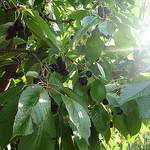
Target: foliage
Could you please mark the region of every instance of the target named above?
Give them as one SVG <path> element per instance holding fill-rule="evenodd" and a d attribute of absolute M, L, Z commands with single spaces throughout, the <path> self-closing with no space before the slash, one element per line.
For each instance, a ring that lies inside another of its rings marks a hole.
<path fill-rule="evenodd" d="M 150 54 L 143 45 L 138 33 L 142 28 L 141 23 L 146 12 L 146 4 L 139 0 L 115 0 L 102 1 L 98 0 L 78 0 L 74 1 L 70 0 L 34 0 L 1 0 L 0 9 L 0 103 L 0 149 L 7 149 L 7 145 L 10 144 L 12 149 L 17 148 L 21 150 L 42 150 L 54 150 L 61 149 L 86 150 L 113 149 L 117 148 L 126 149 L 131 146 L 133 142 L 138 140 L 142 143 L 144 143 L 142 135 L 149 126 L 150 110 L 149 103 L 150 97 L 149 58 Z"/>

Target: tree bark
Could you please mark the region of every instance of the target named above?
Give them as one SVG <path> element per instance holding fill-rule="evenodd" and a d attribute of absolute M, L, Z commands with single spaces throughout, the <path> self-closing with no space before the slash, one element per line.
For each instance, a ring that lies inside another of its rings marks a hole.
<path fill-rule="evenodd" d="M 18 64 L 14 64 L 6 66 L 6 70 L 2 78 L 0 78 L 0 93 L 7 90 L 11 82 L 13 75 L 16 71 L 18 67 Z"/>

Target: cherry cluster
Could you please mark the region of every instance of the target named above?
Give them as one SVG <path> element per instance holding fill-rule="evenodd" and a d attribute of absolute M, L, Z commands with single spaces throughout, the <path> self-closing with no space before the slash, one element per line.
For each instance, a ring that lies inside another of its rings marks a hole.
<path fill-rule="evenodd" d="M 98 15 L 102 18 L 106 18 L 106 15 L 108 15 L 112 13 L 112 10 L 107 8 L 106 6 L 102 7 L 103 6 L 99 6 L 98 9 Z"/>
<path fill-rule="evenodd" d="M 78 81 L 79 81 L 80 84 L 85 86 L 86 84 L 87 86 L 88 81 L 87 76 L 88 77 L 91 78 L 93 74 L 92 73 L 92 72 L 88 70 L 89 71 L 86 71 L 87 78 L 86 76 L 85 78 L 85 76 L 79 77 Z M 79 75 L 83 70 L 78 70 Z"/>
<path fill-rule="evenodd" d="M 8 35 L 6 36 L 6 40 L 10 40 L 12 38 L 17 36 L 20 30 L 21 31 L 25 26 L 25 22 L 22 20 L 18 20 L 20 19 L 16 20 L 16 23 L 15 21 L 14 26 L 10 26 L 8 29 Z"/>
<path fill-rule="evenodd" d="M 27 26 L 26 25 L 26 29 L 25 26 L 25 22 L 22 20 L 19 19 L 15 21 L 14 25 L 9 27 L 7 31 L 8 33 L 7 37 L 6 35 L 6 40 L 10 40 L 10 39 L 19 35 L 20 31 L 21 31 L 25 28 L 25 33 L 26 37 L 28 37 L 32 35 L 31 31 L 29 30 Z"/>
<path fill-rule="evenodd" d="M 55 64 L 50 64 L 49 67 L 51 70 L 51 72 L 54 72 L 55 71 L 63 75 L 64 76 L 68 76 L 69 74 L 69 70 L 67 68 L 67 64 L 64 60 L 63 62 L 63 59 L 60 55 L 57 59 L 57 63 L 56 61 L 57 65 Z"/>
<path fill-rule="evenodd" d="M 23 77 L 24 75 L 24 73 L 22 71 L 18 73 L 16 71 L 13 75 L 13 79 L 18 79 L 19 77 Z"/>

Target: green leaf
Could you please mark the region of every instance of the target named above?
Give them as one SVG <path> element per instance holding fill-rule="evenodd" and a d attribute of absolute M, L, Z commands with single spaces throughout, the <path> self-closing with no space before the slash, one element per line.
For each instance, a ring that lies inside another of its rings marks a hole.
<path fill-rule="evenodd" d="M 79 150 L 88 150 L 88 145 L 86 141 L 84 141 L 86 140 L 82 138 L 80 139 L 79 137 L 75 136 L 75 140 L 78 146 Z"/>
<path fill-rule="evenodd" d="M 81 0 L 81 2 L 85 8 L 90 2 L 95 1 L 93 0 Z"/>
<path fill-rule="evenodd" d="M 81 25 L 75 34 L 74 38 L 73 39 L 74 46 L 76 46 L 80 40 L 87 32 L 89 28 L 89 26 L 88 26 L 85 28 L 82 26 Z"/>
<path fill-rule="evenodd" d="M 30 77 L 37 78 L 39 77 L 39 74 L 35 71 L 29 71 L 26 73 L 26 77 Z"/>
<path fill-rule="evenodd" d="M 56 42 L 56 40 L 52 33 L 51 33 L 50 29 L 48 25 L 39 15 L 38 11 L 35 11 L 34 14 L 36 18 L 37 19 L 40 26 L 44 32 L 45 37 L 51 40 L 56 47 L 58 48 L 58 46 Z"/>
<path fill-rule="evenodd" d="M 55 90 L 49 90 L 48 92 L 53 99 L 54 99 L 56 103 L 60 106 L 62 102 L 61 95 L 57 93 L 56 92 L 56 91 L 62 93 L 63 93 L 62 87 L 63 88 L 62 84 L 58 79 L 53 76 L 52 76 L 50 77 L 48 82 L 50 87 L 54 89 Z"/>
<path fill-rule="evenodd" d="M 20 94 L 24 85 L 17 85 L 19 86 L 9 88 L 9 89 L 0 93 L 0 105 L 4 104 L 8 102 L 15 97 Z"/>
<path fill-rule="evenodd" d="M 89 37 L 86 43 L 86 57 L 88 61 L 89 62 L 91 63 L 97 60 L 101 54 L 102 50 L 104 45 L 102 40 L 100 38 L 100 34 L 98 30 L 97 32 L 97 28 L 96 31 L 95 29 L 91 37 Z"/>
<path fill-rule="evenodd" d="M 83 137 L 86 141 L 88 144 L 88 139 L 90 135 L 90 127 L 91 125 L 89 117 L 87 113 L 83 107 L 75 101 L 72 99 L 68 97 L 62 95 L 62 97 L 61 95 L 63 101 L 65 104 L 67 111 L 68 111 L 70 120 L 75 127 L 76 127 L 78 132 L 79 132 L 79 138 Z"/>
<path fill-rule="evenodd" d="M 128 5 L 120 0 L 117 0 L 117 2 L 118 6 L 122 9 L 120 10 L 126 11 L 126 10 L 128 6 Z"/>
<path fill-rule="evenodd" d="M 71 135 L 71 129 L 69 125 L 64 123 L 65 124 L 62 124 L 61 128 L 62 126 L 62 140 L 61 138 L 62 142 L 62 146 L 64 150 L 66 149 L 67 150 L 68 149 L 75 150 L 75 147 L 74 147 Z"/>
<path fill-rule="evenodd" d="M 96 129 L 100 134 L 104 135 L 108 130 L 110 126 L 110 123 L 108 114 L 104 108 L 100 105 L 99 106 L 98 105 L 94 106 L 94 107 L 92 111 L 92 121 Z"/>
<path fill-rule="evenodd" d="M 74 91 L 68 88 L 66 88 L 64 89 L 66 93 L 67 93 L 69 97 L 73 99 L 83 106 L 86 111 L 88 112 L 88 106 L 87 105 L 80 95 L 79 95 Z"/>
<path fill-rule="evenodd" d="M 132 100 L 127 102 L 120 106 L 121 110 L 122 109 L 125 114 L 127 114 L 135 110 L 136 108 L 137 110 L 138 105 L 136 100 L 134 99 Z"/>
<path fill-rule="evenodd" d="M 133 136 L 136 134 L 140 131 L 142 121 L 139 117 L 139 113 L 138 106 L 136 109 L 130 112 L 126 115 L 125 116 L 124 118 L 125 126 L 130 135 Z"/>
<path fill-rule="evenodd" d="M 79 10 L 71 12 L 71 14 L 69 14 L 68 18 L 70 19 L 81 20 L 86 16 L 90 15 L 89 11 L 87 10 Z"/>
<path fill-rule="evenodd" d="M 100 146 L 99 138 L 99 134 L 95 128 L 93 124 L 92 123 L 91 130 L 91 134 L 89 138 L 89 145 L 88 150 L 100 150 L 101 149 Z M 94 140 L 93 141 L 93 139 L 94 139 Z"/>
<path fill-rule="evenodd" d="M 124 122 L 124 118 L 125 118 L 124 114 L 120 115 L 119 115 L 115 113 L 113 115 L 113 121 L 114 127 L 118 129 L 119 133 L 120 131 L 122 135 L 123 134 L 126 138 L 128 134 L 128 132 L 125 126 Z"/>
<path fill-rule="evenodd" d="M 139 114 L 140 118 L 150 118 L 150 95 L 146 95 L 144 96 L 143 96 L 137 99 L 137 101 L 139 108 Z"/>
<path fill-rule="evenodd" d="M 107 96 L 106 97 L 109 103 L 109 105 L 110 105 L 114 107 L 119 107 L 120 106 L 119 101 L 121 100 L 120 97 L 120 96 L 115 93 L 107 93 Z"/>
<path fill-rule="evenodd" d="M 30 18 L 27 18 L 25 21 L 30 30 L 39 38 L 43 40 L 44 41 L 46 41 L 46 35 L 44 31 L 41 27 L 40 24 L 37 23 L 37 22 Z"/>
<path fill-rule="evenodd" d="M 98 27 L 99 31 L 103 33 L 103 34 L 107 36 L 107 35 L 111 35 L 115 33 L 116 27 L 114 23 L 112 22 L 102 22 Z"/>
<path fill-rule="evenodd" d="M 80 46 L 76 46 L 75 51 L 76 52 L 78 56 L 83 55 L 85 55 L 85 45 L 78 45 Z"/>
<path fill-rule="evenodd" d="M 88 25 L 92 26 L 98 24 L 100 22 L 100 18 L 99 18 L 95 16 L 86 16 L 85 18 L 84 16 L 83 22 L 83 26 L 84 28 L 88 26 Z"/>
<path fill-rule="evenodd" d="M 92 87 L 91 88 L 91 96 L 94 101 L 98 104 L 100 104 L 102 101 L 102 99 L 103 101 L 106 96 L 106 90 L 105 86 L 101 80 L 95 80 L 93 83 Z"/>
<path fill-rule="evenodd" d="M 104 138 L 107 144 L 108 144 L 111 136 L 111 132 L 110 129 L 104 134 Z"/>
<path fill-rule="evenodd" d="M 104 80 L 105 76 L 105 73 L 103 68 L 100 64 L 96 62 L 98 68 L 101 74 L 101 76 Z"/>
<path fill-rule="evenodd" d="M 111 92 L 118 88 L 118 85 L 113 83 L 114 84 L 109 83 L 105 85 L 107 92 Z"/>
<path fill-rule="evenodd" d="M 0 114 L 0 130 L 1 128 L 0 135 L 0 147 L 5 148 L 5 147 L 9 142 L 10 139 L 12 135 L 13 129 L 13 125 L 16 113 L 17 113 L 18 102 L 20 95 L 21 94 L 18 94 L 13 97 L 11 99 L 5 106 Z"/>
<path fill-rule="evenodd" d="M 27 89 L 23 91 L 20 97 L 18 107 L 18 111 L 15 118 L 13 129 L 13 136 L 11 137 L 15 137 L 17 135 L 28 135 L 32 133 L 33 131 L 33 126 L 32 121 L 36 124 L 41 124 L 47 117 L 50 111 L 51 104 L 50 103 L 49 97 L 45 89 L 42 87 L 38 85 L 34 85 L 27 88 Z"/>
<path fill-rule="evenodd" d="M 138 82 L 129 84 L 123 88 L 122 87 L 120 98 L 122 99 L 119 101 L 119 105 L 120 104 L 126 103 L 125 102 L 130 100 L 133 99 L 146 95 L 150 92 L 150 81 L 144 81 L 142 82 Z"/>
<path fill-rule="evenodd" d="M 44 150 L 54 150 L 55 144 L 55 140 L 51 139 L 56 137 L 56 132 L 55 125 L 52 115 L 49 115 L 49 117 L 47 119 L 43 121 L 41 125 L 35 127 L 34 132 L 30 135 L 23 137 L 20 139 L 19 148 L 19 150 L 40 150 L 44 148 Z"/>

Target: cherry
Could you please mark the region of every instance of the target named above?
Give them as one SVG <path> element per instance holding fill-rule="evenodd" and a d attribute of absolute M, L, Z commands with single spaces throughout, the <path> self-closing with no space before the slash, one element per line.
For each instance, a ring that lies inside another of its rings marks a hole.
<path fill-rule="evenodd" d="M 92 76 L 92 72 L 90 71 L 86 71 L 86 73 L 87 77 L 91 78 Z"/>
<path fill-rule="evenodd" d="M 15 30 L 17 31 L 21 31 L 25 26 L 25 22 L 22 20 L 19 19 L 15 21 L 17 22 L 14 23 Z"/>
<path fill-rule="evenodd" d="M 79 81 L 81 84 L 82 85 L 86 85 L 88 81 L 89 80 L 85 77 L 80 77 Z"/>
<path fill-rule="evenodd" d="M 65 76 L 69 75 L 69 71 L 70 70 L 66 69 L 62 71 L 62 75 Z"/>
<path fill-rule="evenodd" d="M 59 56 L 57 59 L 57 63 L 60 64 L 62 61 L 63 63 L 63 60 L 62 56 Z"/>
<path fill-rule="evenodd" d="M 39 84 L 37 83 L 41 82 L 39 78 L 33 78 L 33 83 L 35 84 Z"/>
<path fill-rule="evenodd" d="M 13 75 L 13 79 L 18 79 L 19 78 L 19 74 L 15 72 Z"/>
<path fill-rule="evenodd" d="M 102 102 L 104 105 L 108 105 L 109 103 L 107 99 L 105 98 Z"/>
<path fill-rule="evenodd" d="M 84 71 L 85 70 L 78 70 L 78 74 Z"/>
<path fill-rule="evenodd" d="M 23 77 L 24 75 L 25 74 L 21 71 L 20 73 L 19 71 L 19 77 Z"/>
<path fill-rule="evenodd" d="M 104 8 L 101 6 L 99 6 L 98 9 L 98 14 L 101 18 L 105 18 L 107 16 L 105 15 L 104 14 Z"/>
<path fill-rule="evenodd" d="M 114 127 L 113 126 L 113 122 L 111 120 L 110 122 L 110 128 Z"/>
<path fill-rule="evenodd" d="M 123 114 L 123 111 L 121 110 L 116 114 L 121 115 Z"/>
<path fill-rule="evenodd" d="M 66 62 L 62 61 L 59 65 L 60 70 L 62 70 L 63 71 L 66 67 L 67 66 Z"/>
<path fill-rule="evenodd" d="M 5 39 L 8 40 L 12 39 L 10 38 L 12 37 L 8 34 Z"/>

